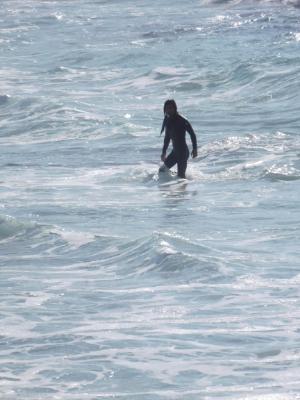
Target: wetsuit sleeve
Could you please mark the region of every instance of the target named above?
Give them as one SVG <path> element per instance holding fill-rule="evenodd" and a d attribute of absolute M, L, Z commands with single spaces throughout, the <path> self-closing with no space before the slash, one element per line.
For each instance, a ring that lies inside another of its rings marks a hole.
<path fill-rule="evenodd" d="M 171 139 L 169 134 L 167 129 L 165 133 L 163 148 L 162 150 L 162 154 L 165 154 L 166 152 Z"/>
<path fill-rule="evenodd" d="M 194 131 L 190 123 L 186 120 L 185 126 L 186 130 L 190 135 L 192 143 L 193 149 L 193 150 L 197 150 L 197 139 Z"/>

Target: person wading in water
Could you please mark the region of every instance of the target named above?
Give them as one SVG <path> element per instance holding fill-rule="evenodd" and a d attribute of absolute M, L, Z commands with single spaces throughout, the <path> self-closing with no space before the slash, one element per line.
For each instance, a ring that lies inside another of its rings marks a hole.
<path fill-rule="evenodd" d="M 187 161 L 189 157 L 189 150 L 186 141 L 186 132 L 188 132 L 191 138 L 193 149 L 191 153 L 193 158 L 197 157 L 197 141 L 195 133 L 189 121 L 180 115 L 177 110 L 177 106 L 175 100 L 167 100 L 164 104 L 164 115 L 165 115 L 162 126 L 161 133 L 165 131 L 164 143 L 161 156 L 161 160 L 164 164 L 160 169 L 160 171 L 164 171 L 166 167 L 170 169 L 177 163 L 177 176 L 184 179 L 187 166 Z M 167 149 L 169 145 L 170 141 L 172 141 L 173 148 L 170 154 L 166 156 Z"/>

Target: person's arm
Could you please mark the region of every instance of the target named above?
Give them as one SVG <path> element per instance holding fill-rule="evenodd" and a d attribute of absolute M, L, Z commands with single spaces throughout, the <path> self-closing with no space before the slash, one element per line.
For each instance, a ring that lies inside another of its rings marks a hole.
<path fill-rule="evenodd" d="M 198 153 L 197 152 L 197 139 L 194 131 L 190 123 L 186 120 L 186 130 L 189 134 L 191 138 L 193 148 L 192 152 L 192 156 L 193 158 L 197 157 Z"/>
<path fill-rule="evenodd" d="M 166 156 L 166 152 L 170 142 L 170 136 L 168 132 L 168 130 L 166 130 L 165 133 L 164 142 L 161 156 L 161 160 L 164 161 L 165 161 Z"/>

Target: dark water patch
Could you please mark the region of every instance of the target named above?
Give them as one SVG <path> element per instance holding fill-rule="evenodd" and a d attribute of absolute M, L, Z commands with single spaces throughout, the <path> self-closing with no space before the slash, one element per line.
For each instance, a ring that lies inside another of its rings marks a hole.
<path fill-rule="evenodd" d="M 25 223 L 17 220 L 17 219 L 7 216 L 2 216 L 4 215 L 0 216 L 0 240 L 3 240 L 18 235 L 25 234 L 26 230 L 32 228 L 31 224 Z"/>
<path fill-rule="evenodd" d="M 276 170 L 268 170 L 264 172 L 263 177 L 264 178 L 274 182 L 279 181 L 288 181 L 286 182 L 298 180 L 300 179 L 300 171 L 292 171 L 280 172 L 280 167 L 276 173 Z"/>
<path fill-rule="evenodd" d="M 5 105 L 9 102 L 11 96 L 6 94 L 4 95 L 0 95 L 0 106 Z"/>

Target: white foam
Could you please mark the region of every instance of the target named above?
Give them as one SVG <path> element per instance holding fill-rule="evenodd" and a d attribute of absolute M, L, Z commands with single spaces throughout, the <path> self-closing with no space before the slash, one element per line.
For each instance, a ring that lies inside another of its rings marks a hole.
<path fill-rule="evenodd" d="M 300 32 L 296 33 L 294 35 L 297 42 L 300 41 Z"/>
<path fill-rule="evenodd" d="M 61 236 L 63 240 L 67 241 L 72 247 L 74 249 L 76 249 L 84 245 L 92 242 L 96 239 L 94 235 L 87 232 L 69 231 L 58 227 L 54 229 L 52 227 L 51 232 L 60 236 Z"/>

